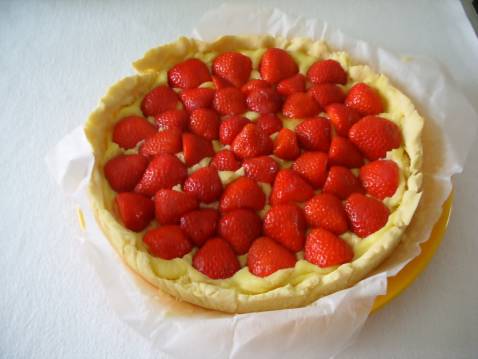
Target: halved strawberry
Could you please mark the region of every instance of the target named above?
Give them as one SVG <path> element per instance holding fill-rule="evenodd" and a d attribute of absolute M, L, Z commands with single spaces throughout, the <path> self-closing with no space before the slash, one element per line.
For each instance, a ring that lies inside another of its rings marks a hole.
<path fill-rule="evenodd" d="M 320 60 L 314 63 L 309 69 L 307 73 L 307 77 L 309 78 L 312 83 L 317 84 L 329 83 L 336 84 L 345 84 L 347 81 L 347 74 L 340 64 L 340 63 L 334 60 L 329 59 L 327 60 Z"/>
<path fill-rule="evenodd" d="M 160 130 L 164 130 L 174 128 L 178 128 L 182 130 L 186 129 L 188 124 L 188 115 L 184 110 L 174 109 L 175 110 L 170 110 L 163 112 L 159 114 L 155 117 L 157 125 Z"/>
<path fill-rule="evenodd" d="M 283 96 L 286 97 L 294 93 L 299 92 L 305 92 L 306 86 L 306 79 L 304 75 L 299 73 L 289 78 L 285 79 L 278 83 L 277 88 L 277 92 Z"/>
<path fill-rule="evenodd" d="M 283 169 L 278 172 L 273 184 L 271 196 L 271 204 L 274 205 L 291 202 L 304 202 L 313 196 L 313 188 L 295 171 L 288 169 Z"/>
<path fill-rule="evenodd" d="M 258 182 L 271 183 L 274 181 L 276 175 L 279 170 L 279 166 L 277 162 L 272 158 L 268 156 L 262 156 L 258 157 L 250 158 L 244 160 L 243 165 L 245 171 L 245 175 L 250 178 Z"/>
<path fill-rule="evenodd" d="M 234 115 L 241 114 L 247 111 L 246 98 L 244 94 L 238 89 L 234 87 L 225 87 L 227 88 L 218 89 L 215 94 L 213 101 L 213 106 L 215 110 L 219 113 L 223 115 Z"/>
<path fill-rule="evenodd" d="M 248 81 L 252 70 L 252 62 L 250 58 L 240 53 L 229 51 L 221 54 L 214 59 L 212 67 L 213 74 L 214 74 L 224 79 L 236 87 L 240 87 Z"/>
<path fill-rule="evenodd" d="M 363 238 L 379 230 L 387 223 L 390 212 L 388 208 L 380 201 L 374 198 L 365 196 L 365 195 L 358 193 L 354 193 L 346 200 L 344 206 L 354 233 Z"/>
<path fill-rule="evenodd" d="M 249 119 L 239 115 L 229 117 L 221 122 L 219 129 L 219 138 L 221 143 L 225 145 L 232 144 L 233 140 L 246 124 L 250 123 Z"/>
<path fill-rule="evenodd" d="M 104 173 L 107 180 L 113 190 L 117 192 L 127 192 L 132 191 L 141 178 L 148 165 L 148 161 L 144 156 L 133 154 L 135 155 L 119 155 L 109 160 L 104 166 Z"/>
<path fill-rule="evenodd" d="M 185 108 L 189 112 L 191 112 L 198 108 L 208 108 L 212 107 L 213 97 L 214 99 L 215 90 L 210 88 L 194 88 L 190 89 L 186 89 L 180 94 L 180 98 Z"/>
<path fill-rule="evenodd" d="M 173 225 L 169 225 L 165 226 L 162 226 L 148 231 L 144 236 L 143 241 L 148 248 L 148 250 L 153 256 L 168 260 L 182 257 L 191 251 L 192 246 L 187 237 L 181 230 L 179 226 Z"/>
<path fill-rule="evenodd" d="M 217 224 L 219 217 L 219 213 L 215 209 L 205 208 L 204 209 L 194 210 L 183 215 L 180 219 L 180 226 L 182 230 L 197 246 L 201 246 L 205 243 L 207 239 L 212 237 L 215 235 L 217 228 Z"/>
<path fill-rule="evenodd" d="M 259 211 L 265 206 L 265 194 L 255 181 L 247 177 L 239 177 L 225 188 L 220 200 L 220 209 L 222 213 L 231 210 L 245 208 Z"/>
<path fill-rule="evenodd" d="M 281 269 L 289 268 L 293 268 L 297 260 L 294 254 L 278 243 L 267 237 L 261 237 L 254 241 L 248 253 L 247 262 L 249 270 L 252 274 L 261 277 L 266 277 L 275 272 Z"/>
<path fill-rule="evenodd" d="M 304 152 L 296 159 L 291 168 L 298 173 L 311 184 L 315 187 L 318 188 L 322 187 L 325 182 L 327 175 L 327 171 L 328 157 L 326 153 L 320 152 Z"/>
<path fill-rule="evenodd" d="M 262 223 L 261 219 L 254 211 L 246 209 L 236 209 L 223 214 L 219 222 L 218 229 L 219 235 L 227 241 L 238 255 L 246 254 L 251 244 L 256 238 L 260 236 L 262 229 Z"/>
<path fill-rule="evenodd" d="M 257 128 L 268 135 L 270 135 L 274 133 L 279 131 L 283 126 L 282 121 L 274 114 L 270 113 L 268 114 L 262 114 L 256 121 Z"/>
<path fill-rule="evenodd" d="M 154 199 L 155 201 L 155 212 L 156 218 L 160 224 L 164 225 L 167 224 L 175 224 L 179 223 L 181 217 L 185 214 L 197 208 L 198 207 L 198 203 L 195 197 L 189 193 L 181 192 L 169 189 L 160 189 L 156 194 Z"/>
<path fill-rule="evenodd" d="M 232 149 L 237 157 L 241 159 L 260 156 L 263 155 L 267 155 L 271 153 L 273 148 L 272 140 L 270 138 L 267 134 L 262 132 L 258 129 L 256 125 L 251 123 L 244 126 L 238 135 L 234 139 L 232 145 Z"/>
<path fill-rule="evenodd" d="M 322 268 L 325 268 L 342 264 L 352 261 L 354 254 L 353 249 L 344 240 L 332 233 L 322 228 L 316 228 L 311 230 L 307 236 L 304 253 L 304 258 L 311 263 L 315 264 Z"/>
<path fill-rule="evenodd" d="M 208 140 L 219 139 L 219 127 L 221 123 L 217 114 L 214 110 L 210 109 L 199 108 L 193 111 L 190 116 L 189 127 L 190 131 L 193 133 L 203 137 Z"/>
<path fill-rule="evenodd" d="M 322 108 L 325 108 L 327 105 L 335 103 L 342 103 L 345 99 L 345 95 L 342 89 L 338 86 L 334 84 L 320 84 L 312 87 L 309 91 Z"/>
<path fill-rule="evenodd" d="M 331 194 L 325 193 L 321 193 L 316 195 L 308 201 L 306 203 L 304 209 L 306 221 L 310 225 L 314 227 L 321 227 L 336 234 L 342 234 L 348 230 L 348 220 L 345 211 L 339 198 Z"/>
<path fill-rule="evenodd" d="M 241 87 L 241 91 L 246 95 L 247 95 L 252 91 L 257 89 L 266 88 L 271 88 L 271 84 L 268 82 L 264 80 L 258 79 L 251 79 Z"/>
<path fill-rule="evenodd" d="M 225 149 L 215 154 L 209 166 L 215 167 L 219 171 L 236 171 L 241 167 L 241 163 L 236 159 L 233 152 L 229 150 Z"/>
<path fill-rule="evenodd" d="M 142 155 L 147 157 L 165 153 L 174 154 L 180 152 L 182 147 L 181 144 L 181 130 L 177 128 L 171 128 L 171 129 L 160 131 L 149 137 L 148 137 L 140 148 L 140 152 Z"/>
<path fill-rule="evenodd" d="M 149 198 L 136 193 L 128 192 L 124 192 L 116 195 L 115 200 L 121 220 L 125 227 L 133 231 L 138 232 L 142 231 L 147 227 L 154 217 L 154 202 Z"/>
<path fill-rule="evenodd" d="M 300 151 L 296 135 L 293 131 L 287 128 L 282 128 L 279 133 L 273 144 L 274 148 L 273 152 L 275 156 L 287 160 L 293 160 L 300 155 Z"/>
<path fill-rule="evenodd" d="M 192 58 L 184 61 L 176 65 L 168 71 L 168 82 L 171 87 L 177 87 L 185 89 L 197 87 L 204 82 L 210 81 L 211 79 L 207 65 L 199 59 Z"/>
<path fill-rule="evenodd" d="M 312 95 L 308 93 L 297 92 L 288 96 L 284 102 L 282 111 L 284 115 L 290 118 L 304 118 L 313 116 L 317 115 L 320 111 L 320 107 Z"/>
<path fill-rule="evenodd" d="M 279 111 L 281 107 L 281 100 L 280 96 L 275 89 L 271 88 L 262 88 L 250 91 L 247 97 L 246 101 L 249 108 L 253 111 L 261 113 L 274 113 Z"/>
<path fill-rule="evenodd" d="M 203 158 L 210 157 L 214 156 L 214 150 L 211 141 L 209 141 L 200 136 L 190 133 L 183 133 L 182 135 L 183 149 L 184 159 L 187 166 L 190 167 L 200 162 Z"/>
<path fill-rule="evenodd" d="M 162 112 L 175 109 L 178 103 L 179 99 L 177 94 L 170 87 L 162 85 L 164 86 L 159 86 L 150 91 L 143 99 L 141 105 L 141 109 L 144 116 L 156 116 Z"/>
<path fill-rule="evenodd" d="M 369 194 L 379 199 L 383 200 L 384 198 L 393 196 L 397 189 L 399 184 L 399 169 L 397 164 L 391 160 L 376 160 L 378 161 L 369 162 L 361 168 L 359 177 L 363 186 L 367 192 Z"/>
<path fill-rule="evenodd" d="M 223 189 L 221 180 L 220 179 L 216 167 L 204 167 L 199 169 L 190 175 L 186 180 L 183 187 L 184 192 L 189 193 L 193 195 L 201 202 L 207 203 L 211 203 L 219 199 Z"/>
<path fill-rule="evenodd" d="M 296 63 L 292 57 L 284 50 L 276 48 L 268 48 L 262 57 L 259 68 L 261 78 L 269 82 L 274 84 L 279 82 L 284 79 L 289 78 L 296 74 L 298 71 L 298 67 Z"/>
<path fill-rule="evenodd" d="M 121 147 L 127 149 L 134 148 L 137 144 L 139 142 L 156 133 L 157 129 L 150 123 L 142 117 L 138 116 L 128 116 L 118 121 L 114 127 L 112 141 L 117 144 Z"/>
<path fill-rule="evenodd" d="M 343 137 L 337 136 L 332 139 L 329 151 L 329 161 L 330 165 L 338 165 L 347 167 L 352 168 L 358 168 L 362 166 L 364 162 L 362 154 L 360 152 L 351 141 Z"/>
<path fill-rule="evenodd" d="M 196 253 L 193 258 L 193 267 L 211 279 L 223 279 L 228 278 L 235 274 L 240 268 L 240 264 L 234 252 L 228 242 L 221 238 L 217 237 L 208 240 Z"/>
<path fill-rule="evenodd" d="M 352 126 L 355 123 L 361 118 L 360 114 L 351 108 L 339 103 L 335 103 L 327 106 L 326 109 L 327 114 L 336 131 L 337 134 L 341 136 L 347 137 L 349 130 Z"/>
<path fill-rule="evenodd" d="M 345 105 L 355 110 L 363 115 L 375 115 L 380 113 L 384 111 L 383 104 L 379 94 L 375 89 L 364 83 L 357 83 L 350 89 L 346 97 L 345 101 Z"/>
<path fill-rule="evenodd" d="M 364 190 L 360 183 L 358 179 L 348 168 L 340 166 L 332 166 L 329 171 L 327 178 L 323 187 L 323 192 L 333 194 L 337 196 L 342 199 L 346 199 L 348 197 L 353 193 L 363 193 Z"/>
<path fill-rule="evenodd" d="M 330 124 L 328 120 L 322 117 L 307 119 L 303 121 L 296 127 L 295 131 L 297 135 L 298 140 L 301 147 L 307 150 L 316 151 L 321 151 L 328 152 L 330 144 L 331 136 L 331 128 Z"/>

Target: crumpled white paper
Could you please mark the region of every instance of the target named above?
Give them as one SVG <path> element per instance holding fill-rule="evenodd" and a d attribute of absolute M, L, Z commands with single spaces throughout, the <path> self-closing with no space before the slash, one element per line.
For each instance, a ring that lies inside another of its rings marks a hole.
<path fill-rule="evenodd" d="M 176 358 L 189 357 L 194 349 L 194 356 L 201 358 L 260 358 L 272 355 L 277 358 L 295 357 L 312 358 L 329 358 L 339 353 L 351 343 L 367 318 L 376 296 L 386 292 L 387 276 L 394 275 L 419 253 L 419 243 L 428 239 L 432 228 L 441 213 L 441 206 L 451 191 L 451 176 L 462 171 L 466 156 L 475 135 L 477 114 L 441 68 L 435 62 L 421 58 L 410 58 L 406 61 L 387 51 L 350 38 L 320 20 L 289 16 L 277 9 L 262 8 L 240 5 L 223 5 L 205 14 L 194 31 L 194 36 L 207 41 L 225 34 L 267 34 L 289 37 L 305 36 L 325 40 L 333 47 L 349 52 L 356 61 L 369 64 L 378 72 L 384 73 L 415 102 L 419 111 L 426 119 L 424 134 L 425 160 L 424 195 L 413 221 L 400 246 L 389 259 L 368 278 L 353 287 L 322 298 L 308 307 L 270 312 L 231 315 L 205 310 L 186 303 L 181 303 L 155 289 L 130 272 L 102 234 L 90 210 L 86 190 L 94 160 L 81 126 L 60 141 L 47 157 L 47 164 L 53 176 L 65 193 L 72 198 L 82 210 L 86 229 L 79 234 L 86 257 L 95 268 L 114 307 L 121 319 L 151 340 L 152 346 L 166 357 Z"/>

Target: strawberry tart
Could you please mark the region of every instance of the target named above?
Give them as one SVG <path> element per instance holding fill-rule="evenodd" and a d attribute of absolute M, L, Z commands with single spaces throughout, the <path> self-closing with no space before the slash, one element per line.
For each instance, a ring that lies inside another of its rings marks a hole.
<path fill-rule="evenodd" d="M 225 36 L 211 43 L 185 38 L 151 50 L 133 65 L 140 74 L 123 79 L 111 88 L 87 121 L 85 131 L 94 151 L 95 161 L 89 188 L 92 207 L 99 226 L 127 265 L 154 286 L 181 300 L 207 308 L 232 313 L 272 310 L 305 306 L 323 296 L 351 286 L 365 277 L 394 251 L 411 220 L 421 197 L 422 119 L 409 99 L 389 82 L 386 76 L 375 73 L 368 65 L 356 64 L 346 52 L 332 50 L 326 43 L 302 38 L 289 39 L 266 36 Z"/>

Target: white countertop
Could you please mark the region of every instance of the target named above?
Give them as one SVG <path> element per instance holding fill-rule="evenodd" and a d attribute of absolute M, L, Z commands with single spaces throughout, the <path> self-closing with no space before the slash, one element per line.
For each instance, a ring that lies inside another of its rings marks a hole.
<path fill-rule="evenodd" d="M 65 202 L 46 170 L 44 155 L 64 135 L 83 122 L 110 84 L 133 72 L 129 64 L 153 46 L 173 40 L 180 35 L 189 34 L 203 12 L 218 5 L 220 1 L 205 0 L 190 2 L 177 0 L 172 2 L 128 1 L 0 2 L 0 92 L 2 103 L 0 126 L 0 228 L 2 248 L 0 255 L 0 358 L 142 358 L 157 357 L 146 341 L 119 319 L 109 305 L 96 274 L 79 252 L 80 244 L 73 239 L 77 224 L 73 208 Z M 478 230 L 478 143 L 475 139 L 464 173 L 455 178 L 456 194 L 452 218 L 444 241 L 430 265 L 412 286 L 390 304 L 370 317 L 355 343 L 339 358 L 476 358 L 478 351 L 478 242 Z M 320 18 L 358 39 L 362 39 L 405 55 L 425 55 L 442 63 L 478 110 L 478 41 L 458 1 L 289 1 L 273 3 L 282 10 Z"/>

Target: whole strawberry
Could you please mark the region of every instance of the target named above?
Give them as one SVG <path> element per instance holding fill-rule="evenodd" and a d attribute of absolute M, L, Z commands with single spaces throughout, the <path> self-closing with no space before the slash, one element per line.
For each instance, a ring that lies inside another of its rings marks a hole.
<path fill-rule="evenodd" d="M 299 92 L 305 92 L 306 86 L 306 79 L 304 75 L 299 73 L 289 78 L 285 79 L 278 83 L 277 88 L 277 92 L 283 96 L 286 97 L 294 93 Z"/>
<path fill-rule="evenodd" d="M 223 88 L 233 87 L 233 85 L 226 80 L 216 75 L 212 75 L 212 81 L 216 90 L 225 89 Z"/>
<path fill-rule="evenodd" d="M 223 212 L 241 208 L 250 209 L 258 211 L 264 207 L 265 203 L 265 194 L 255 181 L 247 177 L 239 177 L 225 188 L 220 200 L 220 211 Z"/>
<path fill-rule="evenodd" d="M 113 134 L 113 142 L 117 144 L 121 147 L 127 149 L 134 148 L 137 144 L 139 142 L 156 133 L 157 129 L 150 123 L 142 117 L 138 116 L 128 116 L 118 121 L 114 127 Z"/>
<path fill-rule="evenodd" d="M 348 133 L 353 124 L 357 122 L 361 117 L 359 113 L 343 104 L 337 103 L 327 105 L 326 110 L 327 114 L 338 135 L 348 137 Z"/>
<path fill-rule="evenodd" d="M 170 87 L 166 86 L 158 86 L 145 95 L 142 101 L 141 105 L 141 109 L 144 116 L 156 116 L 162 112 L 169 110 L 177 109 L 176 108 L 179 100 L 178 96 Z"/>
<path fill-rule="evenodd" d="M 307 223 L 314 227 L 321 227 L 336 234 L 342 234 L 348 230 L 348 221 L 347 216 L 340 200 L 334 195 L 326 193 L 321 193 L 316 195 L 308 201 L 306 203 L 304 208 L 305 216 Z"/>
<path fill-rule="evenodd" d="M 328 120 L 322 117 L 316 117 L 318 118 L 307 119 L 303 121 L 296 127 L 295 131 L 297 135 L 298 140 L 301 147 L 307 150 L 316 151 L 321 151 L 328 152 L 330 144 L 331 138 L 331 128 L 330 124 Z"/>
<path fill-rule="evenodd" d="M 397 189 L 399 184 L 399 170 L 398 166 L 394 161 L 388 160 L 376 160 L 378 161 L 369 162 L 361 168 L 359 177 L 363 186 L 367 193 L 381 200 L 387 197 L 393 196 Z"/>
<path fill-rule="evenodd" d="M 181 217 L 185 214 L 197 208 L 198 207 L 198 203 L 195 197 L 188 193 L 176 191 L 169 189 L 161 189 L 156 194 L 154 199 L 155 201 L 155 212 L 156 218 L 160 224 L 175 224 L 179 223 Z"/>
<path fill-rule="evenodd" d="M 351 227 L 354 233 L 363 238 L 379 230 L 387 223 L 390 212 L 384 204 L 378 200 L 359 193 L 353 193 L 345 202 L 345 210 L 348 216 Z"/>
<path fill-rule="evenodd" d="M 276 175 L 279 170 L 279 165 L 272 157 L 268 156 L 261 156 L 259 157 L 249 158 L 244 160 L 243 165 L 245 171 L 245 175 L 250 178 L 257 182 L 272 183 L 274 180 Z"/>
<path fill-rule="evenodd" d="M 294 254 L 272 239 L 266 237 L 262 237 L 255 240 L 249 250 L 247 261 L 249 270 L 251 273 L 259 277 L 266 277 L 275 272 L 281 269 L 292 268 L 294 267 L 297 260 Z"/>
<path fill-rule="evenodd" d="M 262 229 L 262 223 L 261 219 L 254 211 L 246 209 L 236 209 L 223 214 L 219 222 L 218 229 L 219 235 L 227 241 L 238 255 L 246 254 L 253 240 L 260 236 Z"/>
<path fill-rule="evenodd" d="M 383 104 L 380 96 L 377 91 L 368 85 L 364 83 L 357 83 L 351 88 L 346 97 L 345 102 L 346 106 L 350 107 L 358 112 L 363 115 L 375 115 L 383 112 L 384 110 Z"/>
<path fill-rule="evenodd" d="M 257 128 L 268 135 L 270 135 L 276 132 L 280 131 L 280 130 L 283 126 L 282 121 L 274 114 L 271 113 L 267 114 L 262 114 L 256 121 Z"/>
<path fill-rule="evenodd" d="M 149 198 L 136 193 L 126 192 L 116 194 L 115 200 L 121 220 L 126 228 L 136 232 L 140 232 L 146 228 L 154 217 L 154 202 Z"/>
<path fill-rule="evenodd" d="M 267 155 L 271 153 L 273 148 L 273 144 L 269 136 L 258 129 L 256 125 L 251 123 L 246 125 L 242 129 L 232 142 L 232 149 L 236 156 L 241 159 L 260 156 Z"/>
<path fill-rule="evenodd" d="M 342 264 L 352 261 L 354 254 L 353 249 L 344 240 L 332 233 L 322 228 L 316 228 L 311 230 L 307 236 L 304 253 L 304 258 L 311 263 L 315 264 L 322 268 L 325 268 Z"/>
<path fill-rule="evenodd" d="M 333 194 L 341 199 L 345 199 L 353 193 L 363 193 L 364 190 L 360 183 L 358 179 L 348 168 L 340 166 L 332 166 L 329 171 L 327 178 L 323 187 L 323 192 Z"/>
<path fill-rule="evenodd" d="M 215 167 L 219 171 L 236 171 L 241 167 L 241 163 L 236 159 L 233 152 L 226 149 L 216 153 L 211 161 L 210 166 Z"/>
<path fill-rule="evenodd" d="M 338 165 L 347 167 L 352 168 L 358 168 L 362 166 L 364 162 L 362 154 L 360 152 L 353 143 L 346 138 L 337 136 L 332 139 L 329 151 L 329 165 Z"/>
<path fill-rule="evenodd" d="M 199 108 L 208 108 L 212 107 L 213 98 L 216 90 L 208 88 L 193 88 L 191 89 L 186 89 L 180 94 L 180 98 L 185 108 L 189 113 Z"/>
<path fill-rule="evenodd" d="M 180 152 L 182 147 L 181 140 L 181 130 L 178 128 L 172 128 L 158 132 L 147 138 L 140 148 L 140 152 L 143 156 L 148 157 L 157 155 L 162 154 L 174 154 Z"/>
<path fill-rule="evenodd" d="M 128 192 L 132 191 L 143 175 L 148 165 L 148 160 L 144 157 L 140 155 L 118 155 L 107 162 L 104 167 L 104 173 L 107 180 L 112 189 L 117 192 Z"/>
<path fill-rule="evenodd" d="M 206 157 L 212 157 L 214 154 L 214 150 L 211 142 L 200 136 L 190 133 L 183 133 L 182 136 L 183 149 L 184 159 L 187 166 L 192 166 L 196 164 Z"/>
<path fill-rule="evenodd" d="M 328 157 L 325 153 L 321 152 L 304 152 L 296 159 L 291 168 L 298 173 L 312 185 L 316 188 L 322 187 L 325 182 L 327 175 L 327 171 Z"/>
<path fill-rule="evenodd" d="M 331 83 L 332 84 L 345 84 L 347 81 L 347 74 L 340 64 L 340 63 L 334 60 L 329 59 L 327 60 L 321 60 L 314 63 L 309 69 L 307 73 L 307 76 L 312 83 L 317 84 Z"/>
<path fill-rule="evenodd" d="M 208 109 L 200 108 L 191 112 L 189 126 L 189 130 L 193 133 L 197 135 L 201 136 L 208 140 L 213 140 L 219 138 L 219 127 L 221 123 L 217 114 L 214 110 Z"/>
<path fill-rule="evenodd" d="M 219 129 L 219 138 L 220 142 L 224 145 L 230 145 L 233 141 L 236 136 L 241 132 L 242 128 L 250 122 L 248 119 L 242 116 L 237 115 L 233 116 L 227 118 L 221 122 Z"/>
<path fill-rule="evenodd" d="M 149 230 L 144 236 L 143 241 L 148 248 L 148 250 L 153 256 L 168 260 L 182 257 L 191 251 L 192 246 L 187 237 L 181 230 L 179 226 L 173 225 L 169 225 Z"/>
<path fill-rule="evenodd" d="M 335 103 L 342 103 L 345 99 L 345 95 L 342 89 L 338 86 L 334 84 L 320 84 L 316 85 L 309 90 L 309 92 L 314 98 L 320 106 L 320 107 L 324 108 L 329 105 Z"/>
<path fill-rule="evenodd" d="M 189 121 L 187 113 L 183 110 L 175 109 L 174 110 L 170 110 L 163 112 L 156 116 L 156 122 L 158 126 L 159 130 L 165 130 L 175 128 L 182 130 L 186 130 Z"/>
<path fill-rule="evenodd" d="M 203 209 L 194 210 L 183 215 L 180 219 L 180 226 L 182 230 L 197 246 L 201 246 L 205 243 L 207 239 L 213 237 L 216 233 L 219 216 L 218 211 L 208 208 Z"/>
<path fill-rule="evenodd" d="M 231 51 L 223 53 L 214 59 L 212 67 L 213 74 L 214 74 L 224 79 L 236 87 L 240 87 L 248 81 L 252 70 L 252 62 L 250 58 L 240 53 Z"/>
<path fill-rule="evenodd" d="M 264 80 L 258 79 L 251 79 L 241 87 L 241 91 L 247 96 L 251 91 L 258 89 L 271 88 L 271 84 L 268 82 Z"/>
<path fill-rule="evenodd" d="M 195 196 L 198 201 L 206 203 L 211 203 L 219 199 L 223 189 L 222 187 L 222 183 L 220 179 L 216 167 L 204 167 L 199 169 L 190 175 L 186 180 L 183 187 L 185 193 L 189 193 Z"/>
<path fill-rule="evenodd" d="M 274 148 L 273 152 L 275 156 L 276 156 L 285 160 L 292 160 L 298 157 L 300 153 L 300 151 L 296 135 L 292 130 L 286 128 L 282 128 L 279 133 L 273 144 Z"/>
<path fill-rule="evenodd" d="M 213 101 L 213 106 L 216 111 L 220 114 L 225 115 L 234 115 L 241 114 L 247 111 L 246 98 L 244 94 L 238 89 L 234 87 L 225 87 L 227 88 L 218 89 L 215 94 Z"/>
<path fill-rule="evenodd" d="M 275 84 L 286 78 L 290 78 L 298 72 L 298 67 L 296 63 L 292 57 L 284 50 L 276 48 L 269 48 L 264 54 L 261 59 L 259 69 L 261 76 L 261 78 L 271 83 Z"/>
<path fill-rule="evenodd" d="M 278 112 L 281 108 L 281 98 L 275 89 L 271 88 L 262 88 L 250 91 L 247 97 L 246 101 L 248 106 L 250 110 L 263 114 L 268 113 L 274 113 Z"/>
<path fill-rule="evenodd" d="M 288 169 L 281 169 L 276 177 L 272 188 L 271 199 L 272 206 L 283 203 L 296 202 L 304 202 L 313 196 L 313 188 L 295 171 Z"/>
<path fill-rule="evenodd" d="M 304 118 L 311 117 L 317 115 L 320 111 L 320 107 L 312 95 L 308 93 L 297 92 L 288 96 L 285 101 L 283 105 L 282 111 L 285 116 L 291 118 Z"/>
<path fill-rule="evenodd" d="M 216 237 L 208 240 L 196 253 L 193 258 L 193 267 L 211 279 L 224 279 L 233 276 L 240 268 L 239 262 L 234 252 L 228 242 L 221 238 Z"/>
<path fill-rule="evenodd" d="M 184 61 L 176 65 L 168 71 L 168 79 L 170 87 L 176 87 L 184 89 L 194 88 L 197 87 L 204 82 L 210 81 L 211 79 L 207 65 L 200 60 L 192 58 Z"/>

